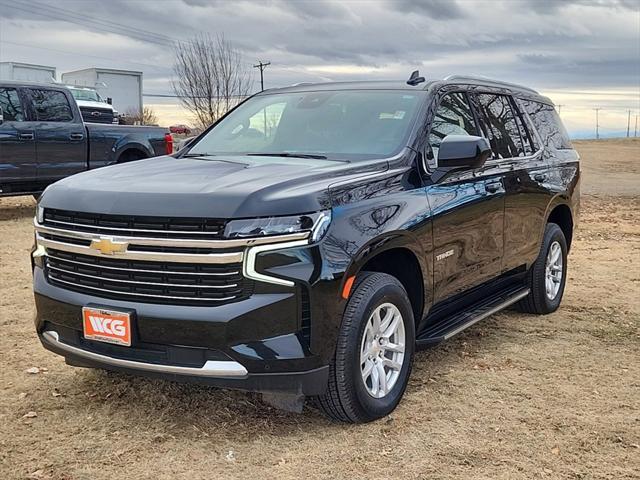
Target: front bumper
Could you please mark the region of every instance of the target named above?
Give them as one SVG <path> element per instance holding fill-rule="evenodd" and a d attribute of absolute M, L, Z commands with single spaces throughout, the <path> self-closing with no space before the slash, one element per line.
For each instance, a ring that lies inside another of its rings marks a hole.
<path fill-rule="evenodd" d="M 98 368 L 178 381 L 201 383 L 220 387 L 269 393 L 280 393 L 302 395 L 319 395 L 325 391 L 328 377 L 328 363 L 321 355 L 312 353 L 310 346 L 301 331 L 299 297 L 294 287 L 287 293 L 256 293 L 246 300 L 216 307 L 197 307 L 130 302 L 106 299 L 64 289 L 47 282 L 43 269 L 36 265 L 34 269 L 34 287 L 37 311 L 35 322 L 39 338 L 46 349 L 64 356 L 69 365 Z M 133 343 L 131 347 L 122 347 L 85 339 L 82 334 L 82 306 L 95 305 L 117 309 L 136 310 L 132 320 Z"/>
<path fill-rule="evenodd" d="M 177 365 L 159 364 L 124 359 L 100 354 L 69 345 L 61 341 L 59 334 L 52 330 L 46 330 L 38 337 L 45 348 L 64 357 L 67 364 L 80 367 L 97 368 L 120 372 L 189 383 L 199 383 L 219 387 L 267 393 L 279 393 L 311 396 L 323 393 L 326 388 L 329 367 L 325 366 L 308 371 L 298 372 L 251 374 L 237 361 L 209 360 L 201 367 L 186 367 Z"/>

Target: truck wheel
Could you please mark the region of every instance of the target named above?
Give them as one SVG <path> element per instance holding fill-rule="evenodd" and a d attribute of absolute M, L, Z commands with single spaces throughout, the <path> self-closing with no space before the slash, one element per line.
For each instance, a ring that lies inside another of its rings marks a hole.
<path fill-rule="evenodd" d="M 123 152 L 119 158 L 118 157 L 117 163 L 125 163 L 138 160 L 147 158 L 147 156 L 141 152 L 137 150 L 128 150 Z"/>
<path fill-rule="evenodd" d="M 405 289 L 396 278 L 388 274 L 366 272 L 360 275 L 345 309 L 336 349 L 335 358 L 330 366 L 329 381 L 326 393 L 316 398 L 316 405 L 327 415 L 336 420 L 353 423 L 369 422 L 387 415 L 395 409 L 405 391 L 412 364 L 415 345 L 415 328 L 412 308 Z"/>
<path fill-rule="evenodd" d="M 527 284 L 530 289 L 530 294 L 517 304 L 519 310 L 526 313 L 547 314 L 553 312 L 558 309 L 562 298 L 566 282 L 567 264 L 567 246 L 564 234 L 560 227 L 554 223 L 547 223 L 540 252 L 538 257 L 527 273 Z"/>

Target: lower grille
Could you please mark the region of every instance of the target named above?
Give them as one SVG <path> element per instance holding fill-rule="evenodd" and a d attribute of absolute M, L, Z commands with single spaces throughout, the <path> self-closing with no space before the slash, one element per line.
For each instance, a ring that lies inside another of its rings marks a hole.
<path fill-rule="evenodd" d="M 222 264 L 196 264 L 110 259 L 48 249 L 45 268 L 46 276 L 51 283 L 63 288 L 101 297 L 145 302 L 204 306 L 217 305 L 239 301 L 251 295 L 254 283 L 242 276 L 242 263 Z"/>

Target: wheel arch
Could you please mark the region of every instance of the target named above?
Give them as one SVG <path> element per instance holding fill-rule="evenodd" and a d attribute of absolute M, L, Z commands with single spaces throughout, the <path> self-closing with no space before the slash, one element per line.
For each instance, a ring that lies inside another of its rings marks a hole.
<path fill-rule="evenodd" d="M 390 274 L 399 280 L 407 292 L 412 308 L 416 325 L 421 321 L 424 310 L 428 293 L 426 289 L 428 276 L 426 273 L 428 269 L 422 250 L 416 240 L 403 232 L 396 232 L 396 234 L 388 236 L 384 239 L 375 239 L 360 250 L 345 273 L 341 288 L 342 292 L 348 279 L 364 271 L 370 271 Z"/>
<path fill-rule="evenodd" d="M 120 150 L 116 156 L 116 163 L 121 163 L 126 156 L 129 155 L 136 154 L 136 159 L 141 159 L 148 158 L 152 156 L 147 149 L 143 146 L 139 144 L 128 144 Z"/>
<path fill-rule="evenodd" d="M 549 209 L 545 225 L 549 223 L 556 223 L 561 229 L 565 237 L 567 244 L 567 249 L 570 250 L 573 236 L 574 223 L 573 214 L 569 205 L 563 202 L 562 203 L 558 202 Z"/>

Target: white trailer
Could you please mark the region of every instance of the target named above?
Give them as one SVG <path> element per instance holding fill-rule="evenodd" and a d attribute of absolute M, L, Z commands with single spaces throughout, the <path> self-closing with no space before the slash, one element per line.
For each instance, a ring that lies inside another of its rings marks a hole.
<path fill-rule="evenodd" d="M 143 73 L 138 71 L 134 71 L 98 68 L 91 68 L 63 73 L 62 76 L 62 83 L 70 85 L 75 85 L 95 88 L 103 99 L 111 98 L 113 106 L 120 114 L 124 114 L 128 112 L 141 112 L 143 108 L 142 90 L 143 80 Z"/>
<path fill-rule="evenodd" d="M 56 68 L 48 66 L 15 62 L 0 62 L 0 79 L 5 80 L 26 81 L 44 83 L 54 83 L 56 80 Z"/>

